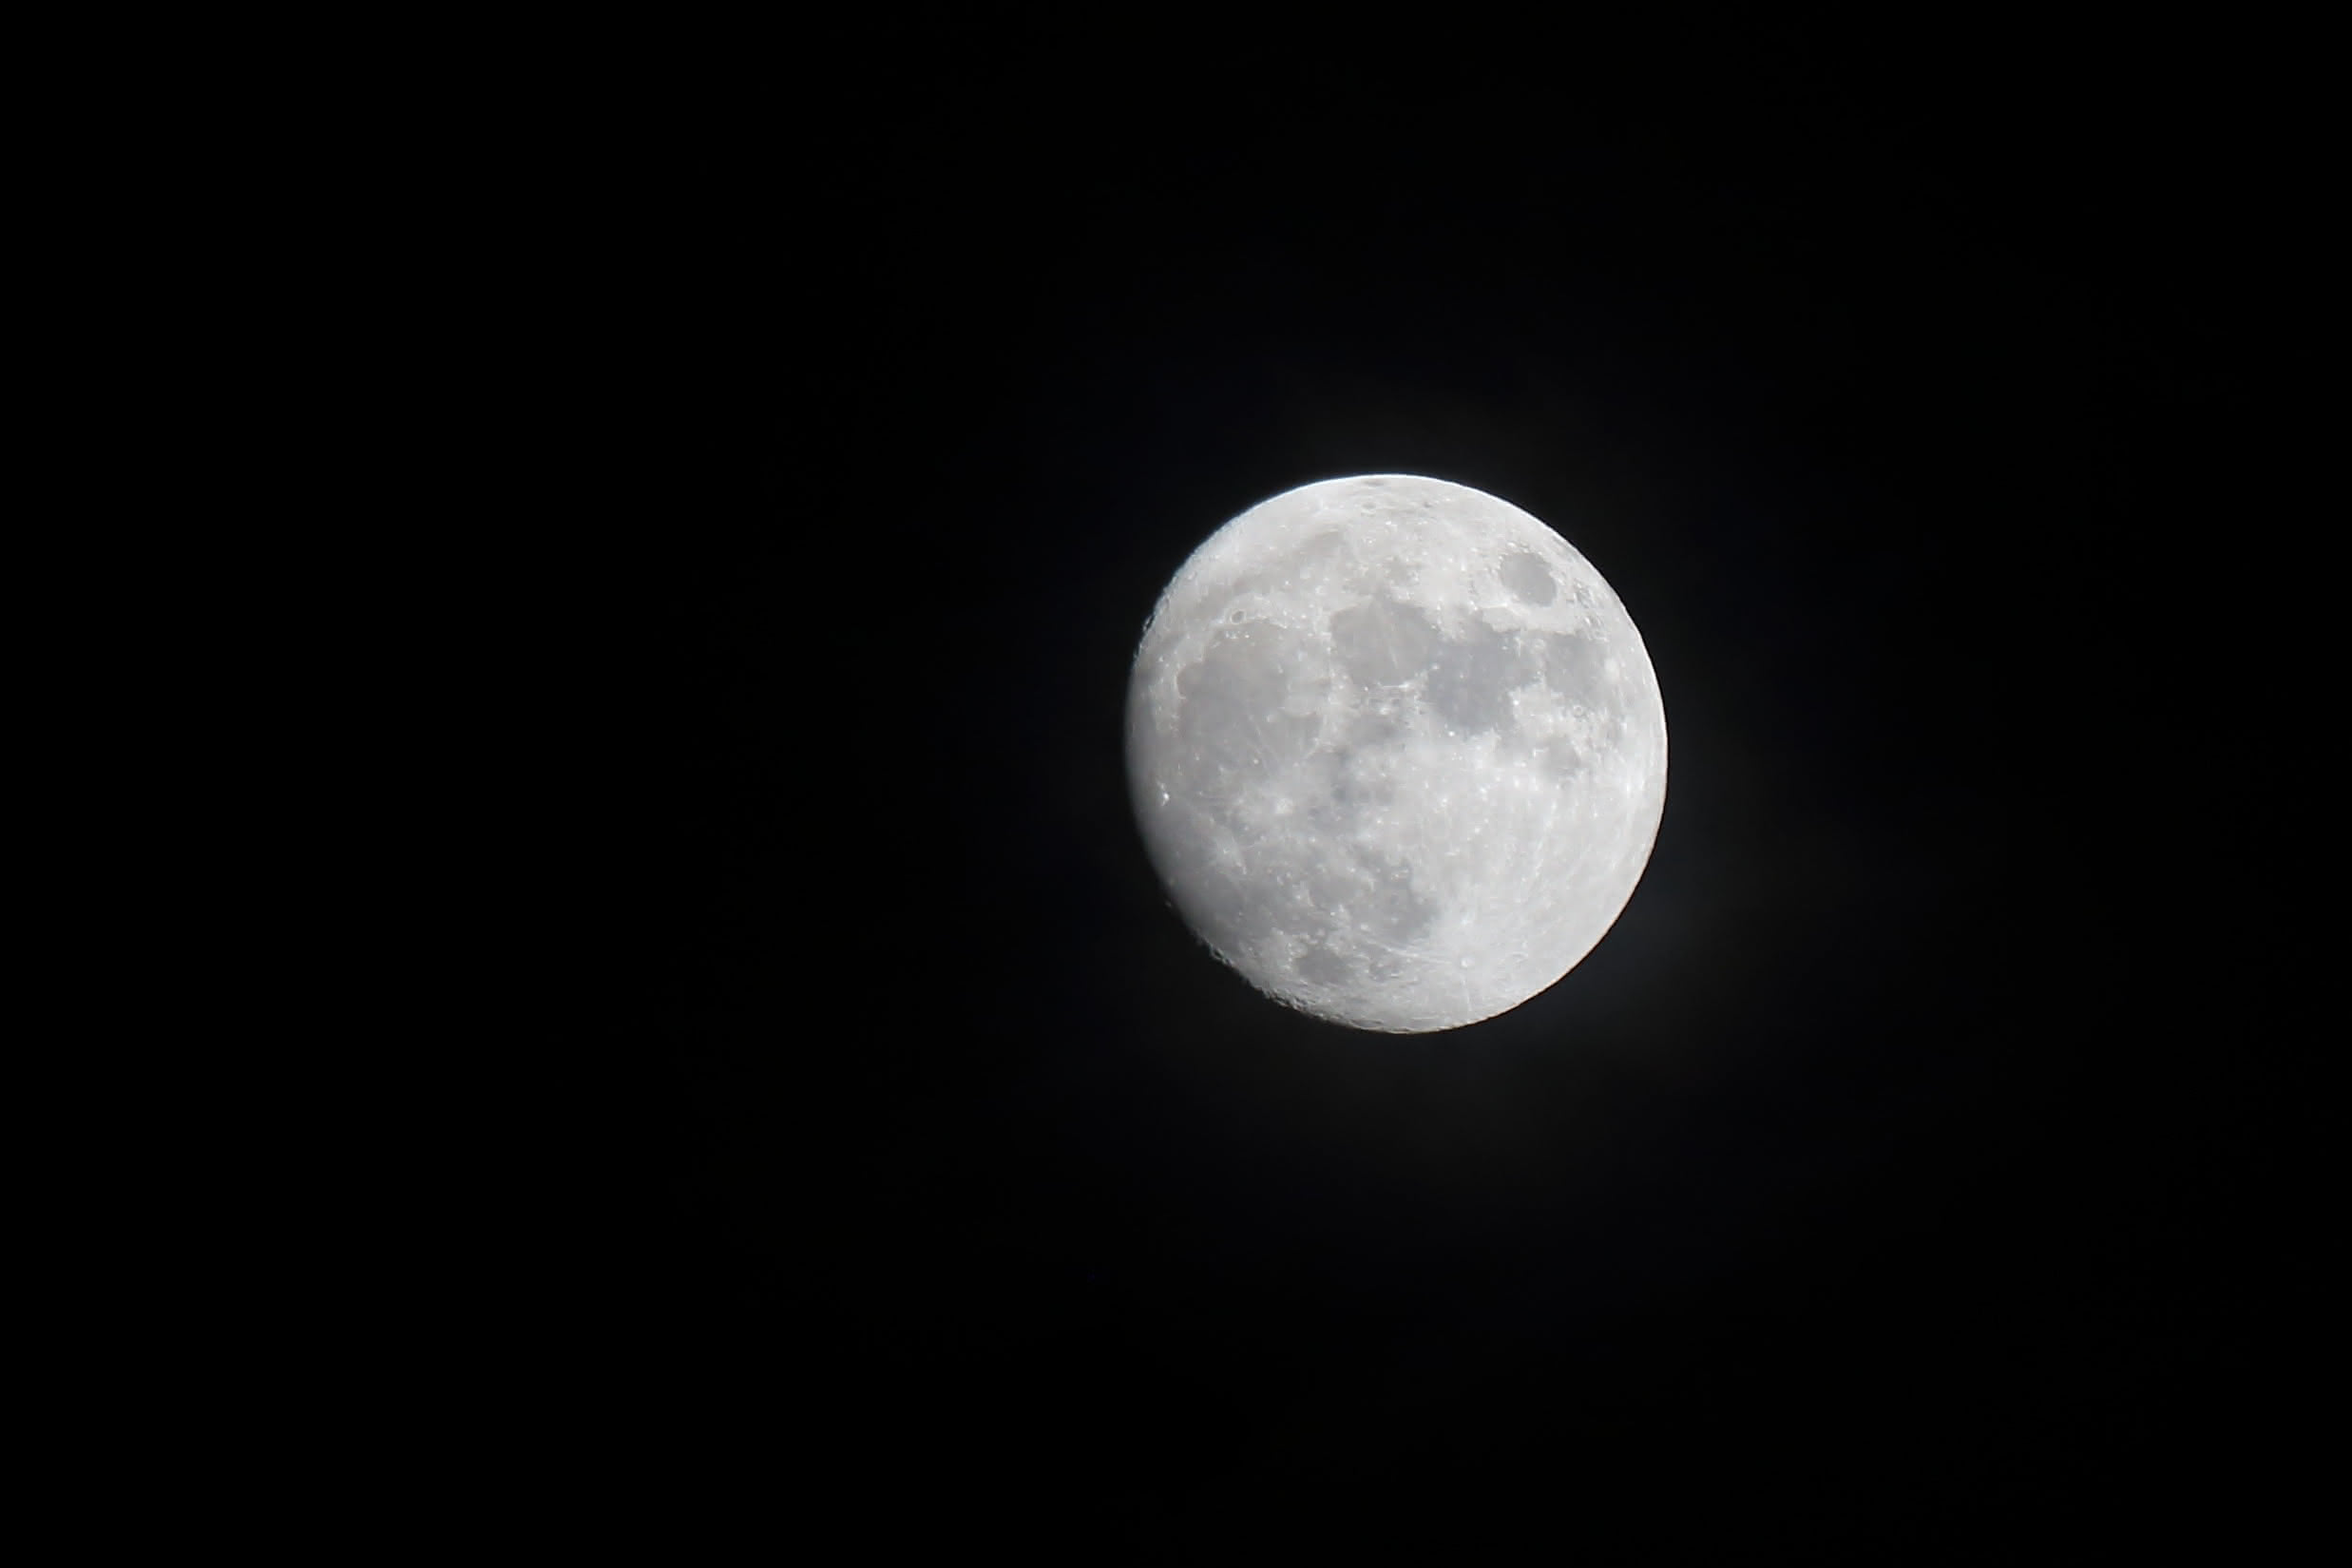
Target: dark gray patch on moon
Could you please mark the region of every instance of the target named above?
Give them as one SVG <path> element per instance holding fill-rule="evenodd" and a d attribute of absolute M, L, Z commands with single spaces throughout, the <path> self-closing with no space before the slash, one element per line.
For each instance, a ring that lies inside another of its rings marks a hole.
<path fill-rule="evenodd" d="M 1506 589 L 1523 602 L 1539 605 L 1552 603 L 1557 596 L 1557 583 L 1550 570 L 1531 551 L 1512 551 L 1505 557 L 1500 569 L 1501 579 Z"/>
<path fill-rule="evenodd" d="M 1546 685 L 1569 700 L 1589 700 L 1605 681 L 1605 651 L 1589 639 L 1575 634 L 1541 633 L 1540 658 Z"/>
<path fill-rule="evenodd" d="M 1202 937 L 1221 951 L 1233 950 L 1246 927 L 1252 906 L 1249 890 L 1233 877 L 1216 859 L 1214 832 L 1200 832 L 1172 857 L 1172 869 L 1185 877 L 1187 917 L 1195 921 Z"/>
<path fill-rule="evenodd" d="M 1320 715 L 1283 713 L 1291 662 L 1301 657 L 1295 639 L 1261 621 L 1220 629 L 1198 662 L 1180 671 L 1176 682 L 1181 700 L 1176 721 L 1194 778 L 1226 761 L 1235 768 L 1261 774 L 1281 771 L 1308 754 L 1321 726 Z"/>
<path fill-rule="evenodd" d="M 1357 904 L 1348 910 L 1357 928 L 1384 944 L 1403 946 L 1431 929 L 1440 912 L 1437 905 L 1415 890 L 1409 868 L 1398 862 L 1386 860 L 1360 847 L 1354 849 L 1355 859 L 1371 879 L 1368 898 L 1359 891 Z"/>
<path fill-rule="evenodd" d="M 1535 673 L 1520 660 L 1514 639 L 1475 621 L 1462 639 L 1443 641 L 1431 668 L 1427 694 L 1430 704 L 1450 727 L 1463 732 L 1491 731 L 1507 734 L 1512 726 L 1511 691 L 1533 680 Z"/>
<path fill-rule="evenodd" d="M 1386 598 L 1379 598 L 1337 611 L 1329 619 L 1335 659 L 1346 672 L 1363 686 L 1394 686 L 1408 682 L 1428 665 L 1440 640 L 1438 627 L 1418 608 Z"/>
<path fill-rule="evenodd" d="M 1324 947 L 1314 947 L 1305 950 L 1294 966 L 1301 977 L 1310 982 L 1333 985 L 1345 985 L 1351 977 L 1352 970 L 1347 960 Z"/>
<path fill-rule="evenodd" d="M 1536 748 L 1535 755 L 1546 773 L 1553 777 L 1565 782 L 1573 779 L 1585 766 L 1584 756 L 1566 737 L 1556 737 Z"/>
<path fill-rule="evenodd" d="M 1233 580 L 1230 591 L 1237 595 L 1277 591 L 1285 586 L 1310 581 L 1324 573 L 1325 563 L 1339 552 L 1346 540 L 1341 531 L 1335 528 L 1316 532 L 1296 547 Z M 1235 610 L 1233 619 L 1240 619 L 1242 612 Z"/>

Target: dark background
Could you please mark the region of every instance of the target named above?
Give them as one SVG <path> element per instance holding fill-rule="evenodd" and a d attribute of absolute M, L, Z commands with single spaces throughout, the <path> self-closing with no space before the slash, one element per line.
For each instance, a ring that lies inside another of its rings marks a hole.
<path fill-rule="evenodd" d="M 766 41 L 626 69 L 545 141 L 597 196 L 582 355 L 610 396 L 609 506 L 565 547 L 597 571 L 580 604 L 598 722 L 582 987 L 597 1017 L 550 1079 L 577 1137 L 540 1179 L 577 1228 L 590 1349 L 569 1419 L 596 1505 L 671 1532 L 746 1531 L 782 1550 L 846 1525 L 877 1559 L 957 1550 L 1070 1561 L 2070 1562 L 2153 1544 L 2257 1540 L 2298 1499 L 2299 1366 L 2275 1354 L 2321 1239 L 2291 1222 L 2318 1042 L 2298 978 L 2321 960 L 2299 795 L 2333 707 L 2312 698 L 2333 501 L 2318 498 L 2319 105 L 2308 37 L 1996 26 L 1759 30 L 1689 13 L 1648 26 L 1327 40 L 903 23 Z M 1646 636 L 1672 727 L 1670 798 L 1649 873 L 1609 938 L 1558 986 L 1497 1021 L 1434 1037 L 1355 1035 L 1266 1003 L 1191 939 L 1157 889 L 1126 811 L 1119 742 L 1127 662 L 1157 593 L 1197 542 L 1257 499 L 1318 477 L 1425 472 L 1499 493 L 1553 525 L 1608 575 Z"/>

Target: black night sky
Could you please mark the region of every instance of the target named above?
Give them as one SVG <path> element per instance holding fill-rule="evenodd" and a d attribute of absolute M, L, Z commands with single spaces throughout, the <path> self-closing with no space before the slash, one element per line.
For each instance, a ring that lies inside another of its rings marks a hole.
<path fill-rule="evenodd" d="M 599 1016 L 552 1073 L 583 1152 L 541 1177 L 569 1217 L 597 1328 L 573 1427 L 617 1516 L 788 1552 L 849 1527 L 875 1560 L 1871 1563 L 2086 1562 L 2160 1543 L 2253 1541 L 2298 1485 L 2266 1447 L 2296 1393 L 2266 1351 L 2316 1267 L 2281 1197 L 2305 1155 L 2285 1110 L 2316 1092 L 2317 1017 L 2293 999 L 2323 950 L 2297 891 L 2316 847 L 2290 805 L 2321 756 L 2313 682 L 2324 506 L 2314 495 L 2321 182 L 2308 38 L 1744 31 L 1689 24 L 1380 39 L 1339 50 L 1192 36 L 894 26 L 776 46 L 773 77 L 605 101 L 594 143 L 602 282 L 581 321 L 616 390 L 611 524 L 581 528 L 597 714 L 582 987 Z M 1355 1035 L 1265 1002 L 1193 940 L 1160 895 L 1128 815 L 1119 739 L 1128 660 L 1157 593 L 1197 542 L 1252 502 L 1310 479 L 1379 469 L 1441 475 L 1504 496 L 1554 526 L 1605 573 L 1640 624 L 1666 697 L 1673 750 L 1668 809 L 1647 876 L 1609 938 L 1559 985 L 1501 1019 L 1436 1037 Z"/>

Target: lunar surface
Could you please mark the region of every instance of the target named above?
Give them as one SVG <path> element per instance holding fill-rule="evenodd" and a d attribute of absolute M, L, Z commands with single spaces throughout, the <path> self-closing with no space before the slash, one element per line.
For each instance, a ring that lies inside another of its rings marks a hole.
<path fill-rule="evenodd" d="M 1183 919 L 1218 957 L 1272 998 L 1320 1018 L 1368 1030 L 1413 1034 L 1458 1027 L 1501 1014 L 1554 985 L 1594 948 L 1625 908 L 1645 868 L 1662 816 L 1668 755 L 1662 700 L 1643 641 L 1623 604 L 1594 566 L 1552 529 L 1510 504 L 1458 483 L 1393 473 L 1329 480 L 1274 495 L 1210 536 L 1175 576 L 1150 618 L 1134 664 L 1128 705 L 1127 771 L 1148 853 Z"/>

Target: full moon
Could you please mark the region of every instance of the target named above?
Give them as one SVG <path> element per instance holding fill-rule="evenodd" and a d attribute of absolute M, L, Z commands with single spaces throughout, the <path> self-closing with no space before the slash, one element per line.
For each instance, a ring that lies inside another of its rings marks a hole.
<path fill-rule="evenodd" d="M 1127 708 L 1127 767 L 1135 808 L 1149 857 L 1181 916 L 1211 950 L 1266 994 L 1305 1013 L 1360 1029 L 1417 1034 L 1459 1027 L 1504 1013 L 1552 985 L 1590 953 L 1620 915 L 1645 869 L 1663 813 L 1667 754 L 1663 702 L 1644 643 L 1619 598 L 1582 554 L 1531 514 L 1482 491 L 1439 479 L 1386 473 L 1328 480 L 1276 494 L 1234 517 L 1192 553 L 1157 602 L 1135 659 Z"/>

